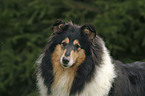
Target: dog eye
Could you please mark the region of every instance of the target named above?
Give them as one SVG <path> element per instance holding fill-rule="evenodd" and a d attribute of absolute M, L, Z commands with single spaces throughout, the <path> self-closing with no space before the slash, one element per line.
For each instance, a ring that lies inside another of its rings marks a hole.
<path fill-rule="evenodd" d="M 64 47 L 68 44 L 65 42 L 63 42 L 62 45 Z"/>
<path fill-rule="evenodd" d="M 77 50 L 80 46 L 78 44 L 75 44 L 74 46 Z"/>

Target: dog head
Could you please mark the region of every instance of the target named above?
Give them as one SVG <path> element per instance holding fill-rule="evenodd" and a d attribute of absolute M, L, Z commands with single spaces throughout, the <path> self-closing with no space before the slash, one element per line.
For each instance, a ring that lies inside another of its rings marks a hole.
<path fill-rule="evenodd" d="M 77 67 L 85 61 L 86 55 L 89 55 L 90 53 L 90 49 L 89 49 L 94 38 L 96 34 L 96 32 L 93 26 L 89 24 L 87 24 L 80 26 L 73 24 L 72 23 L 72 22 L 65 23 L 63 20 L 57 20 L 53 25 L 53 33 L 54 35 L 52 39 L 55 50 L 54 49 L 52 61 L 54 63 L 60 64 L 63 68 Z"/>

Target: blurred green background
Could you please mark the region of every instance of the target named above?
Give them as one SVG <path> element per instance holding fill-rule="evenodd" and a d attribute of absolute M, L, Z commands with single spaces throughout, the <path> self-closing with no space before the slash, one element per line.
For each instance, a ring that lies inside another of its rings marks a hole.
<path fill-rule="evenodd" d="M 103 38 L 106 43 L 106 45 L 110 51 L 112 58 L 123 61 L 124 63 L 128 62 L 139 61 L 145 61 L 145 0 L 0 0 L 0 96 L 39 96 L 36 87 L 36 83 L 35 72 L 36 66 L 35 62 L 41 53 L 42 50 L 47 43 L 48 42 L 48 38 L 51 33 L 51 27 L 53 23 L 56 19 L 62 19 L 66 22 L 72 20 L 74 23 L 79 24 L 90 23 L 94 25 L 96 29 L 98 34 Z"/>

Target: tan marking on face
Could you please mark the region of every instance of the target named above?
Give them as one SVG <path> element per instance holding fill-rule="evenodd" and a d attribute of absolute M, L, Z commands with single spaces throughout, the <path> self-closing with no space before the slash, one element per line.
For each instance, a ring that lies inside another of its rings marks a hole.
<path fill-rule="evenodd" d="M 57 45 L 52 55 L 52 63 L 53 67 L 54 81 L 52 85 L 52 90 L 58 87 L 62 82 L 62 80 L 66 80 L 65 81 L 63 88 L 65 88 L 68 92 L 68 93 L 70 92 L 73 81 L 76 74 L 76 72 L 78 68 L 79 65 L 83 63 L 86 57 L 84 49 L 81 49 L 80 47 L 80 49 L 76 51 L 72 50 L 70 56 L 73 60 L 74 66 L 69 68 L 66 68 L 62 67 L 61 63 L 60 65 L 60 60 L 62 56 L 66 51 L 66 49 L 63 49 L 61 45 L 59 45 L 61 44 Z M 78 44 L 80 46 L 79 42 L 78 40 L 74 40 L 73 44 Z M 69 43 L 69 38 L 66 38 L 66 39 L 61 42 L 64 42 Z"/>
<path fill-rule="evenodd" d="M 74 50 L 71 51 L 71 55 L 70 55 L 73 59 L 74 66 L 71 68 L 75 71 L 76 71 L 79 65 L 83 63 L 86 57 L 84 49 L 81 49 L 80 44 L 78 40 L 74 40 L 73 43 L 73 45 L 78 45 L 79 46 L 78 50 L 74 51 Z"/>
<path fill-rule="evenodd" d="M 59 68 L 60 67 L 62 66 L 58 63 L 60 63 L 60 59 L 64 52 L 64 51 L 61 46 L 62 45 L 57 45 L 55 49 L 53 54 L 52 55 L 52 59 L 53 69 L 53 73 L 56 73 Z"/>
<path fill-rule="evenodd" d="M 63 78 L 63 77 L 67 76 L 66 81 L 64 85 L 65 88 L 66 86 L 66 91 L 67 89 L 69 93 L 70 92 L 72 84 L 74 79 L 75 73 L 73 70 L 69 69 L 63 68 L 60 63 L 60 59 L 63 54 L 66 50 L 63 50 L 61 46 L 62 45 L 57 45 L 55 49 L 53 54 L 52 55 L 52 61 L 53 67 L 54 81 L 52 85 L 53 88 L 56 88 L 59 83 Z"/>
<path fill-rule="evenodd" d="M 69 42 L 69 38 L 67 36 L 62 42 L 62 43 L 65 42 L 68 44 Z"/>
<path fill-rule="evenodd" d="M 79 41 L 78 40 L 74 40 L 73 45 L 77 45 L 80 46 Z M 80 48 L 79 46 L 78 50 L 82 49 Z"/>
<path fill-rule="evenodd" d="M 79 51 L 72 51 L 71 54 L 72 57 L 75 65 L 73 66 L 73 70 L 75 70 L 76 71 L 79 65 L 83 63 L 86 57 L 84 49 L 80 49 Z"/>

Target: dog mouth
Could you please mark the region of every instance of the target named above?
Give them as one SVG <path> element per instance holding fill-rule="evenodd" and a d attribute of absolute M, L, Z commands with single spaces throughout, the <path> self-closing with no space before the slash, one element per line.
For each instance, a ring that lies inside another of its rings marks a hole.
<path fill-rule="evenodd" d="M 67 68 L 72 67 L 70 65 L 66 64 L 62 64 L 60 65 L 64 68 Z"/>
<path fill-rule="evenodd" d="M 67 64 L 62 64 L 62 66 L 66 68 L 69 67 Z"/>
<path fill-rule="evenodd" d="M 73 65 L 73 61 L 70 57 L 62 56 L 61 60 L 60 58 L 60 64 L 63 66 L 61 67 L 67 68 L 71 67 Z"/>

